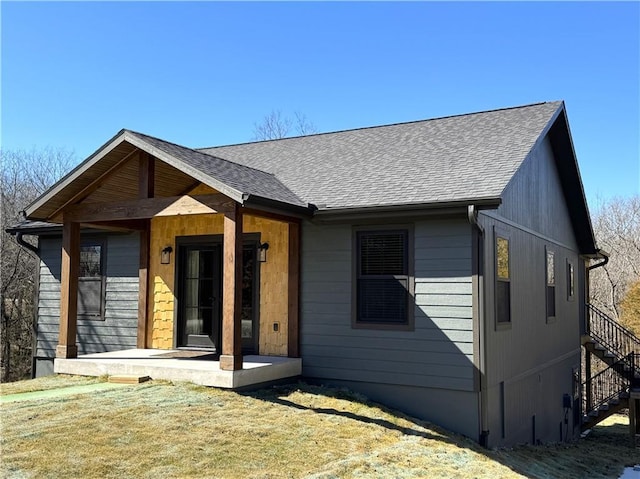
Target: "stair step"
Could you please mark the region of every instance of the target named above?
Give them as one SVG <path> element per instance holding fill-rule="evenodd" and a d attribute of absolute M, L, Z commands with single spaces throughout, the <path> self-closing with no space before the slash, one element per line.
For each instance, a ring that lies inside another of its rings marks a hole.
<path fill-rule="evenodd" d="M 609 409 L 609 404 L 605 404 L 601 405 L 598 409 L 600 411 L 608 411 Z"/>
<path fill-rule="evenodd" d="M 594 349 L 597 350 L 602 351 L 606 351 L 606 348 L 602 345 L 600 343 L 594 342 Z"/>
<path fill-rule="evenodd" d="M 597 418 L 599 415 L 599 410 L 593 410 L 588 413 L 588 417 Z"/>

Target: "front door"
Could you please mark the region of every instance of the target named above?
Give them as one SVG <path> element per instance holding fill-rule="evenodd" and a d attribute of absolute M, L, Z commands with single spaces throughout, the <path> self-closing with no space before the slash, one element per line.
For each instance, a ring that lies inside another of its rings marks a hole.
<path fill-rule="evenodd" d="M 179 249 L 178 277 L 180 281 L 179 294 L 178 333 L 179 337 L 178 346 L 187 347 L 209 348 L 220 354 L 222 298 L 221 264 L 222 256 L 222 244 L 202 244 L 183 245 Z"/>
<path fill-rule="evenodd" d="M 222 306 L 222 237 L 194 238 L 178 241 L 178 292 L 177 347 L 210 349 L 217 354 L 221 354 Z M 258 321 L 258 284 L 257 241 L 245 241 L 243 250 L 242 281 L 242 308 L 241 313 L 243 354 L 257 353 Z"/>

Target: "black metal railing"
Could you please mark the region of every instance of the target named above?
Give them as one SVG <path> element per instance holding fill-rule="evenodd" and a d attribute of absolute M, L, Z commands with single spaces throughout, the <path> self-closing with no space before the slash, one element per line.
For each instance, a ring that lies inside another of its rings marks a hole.
<path fill-rule="evenodd" d="M 640 339 L 637 337 L 628 329 L 591 304 L 587 304 L 588 312 L 588 332 L 592 338 L 604 346 L 607 350 L 615 355 L 615 359 L 619 360 L 627 356 L 632 353 L 640 353 Z"/>
<path fill-rule="evenodd" d="M 585 414 L 597 410 L 602 406 L 609 403 L 612 399 L 619 398 L 621 394 L 629 391 L 634 385 L 637 368 L 639 356 L 634 353 L 631 353 L 615 362 L 611 366 L 588 379 L 582 385 L 582 390 L 583 408 Z"/>

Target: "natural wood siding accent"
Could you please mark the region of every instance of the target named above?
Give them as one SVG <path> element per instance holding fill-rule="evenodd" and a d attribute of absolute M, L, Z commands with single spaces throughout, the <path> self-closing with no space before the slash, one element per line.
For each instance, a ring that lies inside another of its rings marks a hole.
<path fill-rule="evenodd" d="M 106 241 L 106 249 L 105 316 L 104 321 L 79 319 L 77 325 L 77 342 L 79 354 L 84 354 L 132 348 L 136 347 L 138 295 L 138 234 L 128 235 L 109 235 Z M 53 358 L 58 341 L 60 306 L 61 238 L 41 237 L 39 241 L 40 252 L 39 283 L 40 281 L 37 308 L 37 336 L 36 357 Z"/>
<path fill-rule="evenodd" d="M 302 232 L 301 352 L 303 359 L 303 374 L 311 377 L 469 391 L 474 389 L 471 258 L 471 227 L 465 220 L 426 220 L 414 222 L 415 300 L 415 331 L 352 329 L 351 321 L 352 262 L 355 258 L 352 248 L 352 225 L 319 225 L 304 222 Z"/>
<path fill-rule="evenodd" d="M 155 218 L 151 220 L 150 276 L 152 283 L 149 317 L 152 322 L 148 344 L 155 348 L 168 349 L 174 347 L 174 314 L 175 284 L 174 280 L 176 251 L 175 236 L 210 235 L 223 234 L 223 215 L 192 215 L 183 216 Z M 262 242 L 269 242 L 268 259 L 267 263 L 259 263 L 260 271 L 260 298 L 259 353 L 267 355 L 287 355 L 288 321 L 288 224 L 277 221 L 245 215 L 243 219 L 243 233 L 260 233 Z M 170 265 L 160 265 L 160 252 L 167 245 L 173 246 L 174 251 Z M 278 332 L 273 331 L 273 323 L 279 323 Z M 202 194 L 211 193 L 205 189 Z"/>

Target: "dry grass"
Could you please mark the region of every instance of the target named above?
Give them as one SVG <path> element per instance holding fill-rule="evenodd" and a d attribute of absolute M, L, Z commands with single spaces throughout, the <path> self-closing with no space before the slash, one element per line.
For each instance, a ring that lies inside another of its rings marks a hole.
<path fill-rule="evenodd" d="M 142 478 L 172 477 L 265 478 L 311 477 L 316 478 L 429 478 L 604 477 L 618 478 L 624 466 L 640 462 L 640 453 L 628 447 L 628 437 L 621 418 L 611 419 L 609 425 L 595 430 L 592 436 L 576 444 L 496 451 L 486 451 L 470 441 L 430 425 L 385 409 L 349 392 L 300 384 L 242 394 L 188 385 L 151 382 L 135 386 L 70 397 L 3 404 L 1 477 L 65 478 L 70 477 L 97 478 L 121 477 Z"/>

